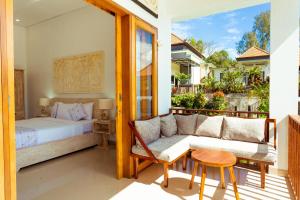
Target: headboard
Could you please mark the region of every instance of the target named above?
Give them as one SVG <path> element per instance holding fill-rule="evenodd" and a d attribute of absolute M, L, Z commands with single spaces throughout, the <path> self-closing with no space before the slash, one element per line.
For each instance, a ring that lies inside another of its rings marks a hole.
<path fill-rule="evenodd" d="M 88 103 L 92 102 L 94 103 L 93 108 L 93 118 L 95 118 L 99 119 L 101 114 L 99 109 L 98 108 L 98 102 L 99 98 L 52 98 L 50 101 L 50 106 L 53 106 L 55 102 L 60 102 L 68 104 L 75 103 Z"/>

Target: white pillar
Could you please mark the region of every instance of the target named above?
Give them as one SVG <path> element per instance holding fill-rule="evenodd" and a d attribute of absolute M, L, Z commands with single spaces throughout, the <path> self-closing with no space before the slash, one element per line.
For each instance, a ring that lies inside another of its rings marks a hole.
<path fill-rule="evenodd" d="M 159 14 L 158 23 L 158 40 L 159 44 L 158 49 L 158 110 L 159 114 L 167 114 L 171 105 L 171 19 L 167 11 L 167 1 L 159 1 L 158 10 L 158 16 Z"/>
<path fill-rule="evenodd" d="M 271 43 L 270 76 L 270 111 L 271 117 L 277 119 L 278 133 L 278 159 L 275 167 L 282 169 L 287 169 L 288 157 L 287 153 L 288 149 L 287 137 L 288 133 L 288 115 L 295 115 L 298 111 L 298 83 L 299 49 L 299 0 L 271 0 Z"/>

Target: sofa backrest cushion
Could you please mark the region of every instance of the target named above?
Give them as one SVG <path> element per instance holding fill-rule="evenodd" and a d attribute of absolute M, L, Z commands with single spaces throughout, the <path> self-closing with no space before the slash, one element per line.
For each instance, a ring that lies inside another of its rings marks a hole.
<path fill-rule="evenodd" d="M 159 139 L 160 137 L 160 118 L 158 117 L 153 118 L 148 120 L 139 120 L 135 121 L 135 127 L 138 132 L 139 132 L 141 137 L 145 143 L 145 144 L 149 144 Z M 137 145 L 141 146 L 142 147 L 141 143 L 140 143 L 137 138 L 136 141 Z"/>
<path fill-rule="evenodd" d="M 192 114 L 194 115 L 175 115 L 175 117 L 177 125 L 177 133 L 180 135 L 194 135 L 195 130 L 196 126 L 197 117 L 198 115 L 196 114 Z"/>
<path fill-rule="evenodd" d="M 224 116 L 212 116 L 198 115 L 197 120 L 196 130 L 195 135 L 202 136 L 212 137 L 219 138 L 221 137 L 221 133 L 223 120 Z"/>
<path fill-rule="evenodd" d="M 232 140 L 237 140 L 242 141 L 259 143 L 264 142 L 265 123 L 265 119 L 247 119 L 231 117 L 224 117 L 224 121 L 222 133 L 222 137 L 223 139 Z"/>
<path fill-rule="evenodd" d="M 169 114 L 169 115 L 162 117 L 160 117 L 160 127 L 162 135 L 167 136 L 165 137 L 170 137 L 176 134 L 177 132 L 177 127 L 176 120 L 173 114 Z"/>

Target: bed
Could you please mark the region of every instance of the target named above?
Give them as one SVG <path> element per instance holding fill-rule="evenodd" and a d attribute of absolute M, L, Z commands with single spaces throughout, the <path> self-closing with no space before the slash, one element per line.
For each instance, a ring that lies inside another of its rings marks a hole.
<path fill-rule="evenodd" d="M 18 171 L 22 168 L 61 156 L 77 151 L 97 145 L 100 139 L 99 136 L 92 131 L 93 123 L 94 119 L 88 120 L 73 121 L 47 117 L 41 118 L 32 118 L 32 119 L 16 121 L 16 132 L 17 162 L 16 166 Z M 94 103 L 93 110 L 93 118 L 98 118 L 99 114 L 96 109 L 98 103 L 97 99 L 86 98 L 82 99 L 60 98 L 51 99 L 50 107 L 56 102 L 71 103 L 87 103 L 92 102 Z"/>

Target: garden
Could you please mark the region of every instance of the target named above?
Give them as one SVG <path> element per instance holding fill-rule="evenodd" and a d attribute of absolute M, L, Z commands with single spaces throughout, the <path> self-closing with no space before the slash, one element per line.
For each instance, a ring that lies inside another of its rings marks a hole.
<path fill-rule="evenodd" d="M 262 77 L 262 72 L 261 68 L 257 67 L 252 67 L 237 66 L 233 67 L 229 67 L 224 70 L 222 79 L 218 82 L 213 75 L 204 78 L 199 86 L 198 91 L 194 93 L 190 93 L 192 92 L 180 94 L 172 93 L 172 107 L 182 107 L 192 109 L 201 109 L 224 110 L 229 110 L 229 105 L 228 98 L 226 98 L 226 95 L 231 94 L 245 94 L 249 97 L 256 97 L 258 101 L 257 111 L 264 112 L 269 112 L 269 81 L 268 79 L 264 81 Z M 176 77 L 180 83 L 181 78 L 188 78 L 182 75 L 177 75 Z M 248 81 L 245 84 L 245 79 Z M 172 91 L 177 91 L 173 89 Z"/>

